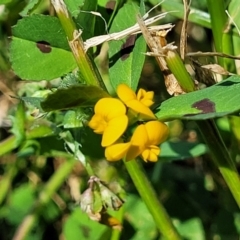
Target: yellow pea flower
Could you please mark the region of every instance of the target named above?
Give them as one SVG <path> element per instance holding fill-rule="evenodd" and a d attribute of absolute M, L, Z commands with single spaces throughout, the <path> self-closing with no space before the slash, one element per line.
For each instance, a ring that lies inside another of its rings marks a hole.
<path fill-rule="evenodd" d="M 121 159 L 125 157 L 126 161 L 132 160 L 138 156 L 141 156 L 142 159 L 147 162 L 147 161 L 156 162 L 160 153 L 160 149 L 158 145 L 165 141 L 168 135 L 169 131 L 167 125 L 161 122 L 157 121 L 150 121 L 145 124 L 141 124 L 136 128 L 130 141 L 126 143 L 117 142 L 110 146 L 106 147 L 105 152 L 105 156 L 107 160 L 112 161 L 116 161 Z"/>
<path fill-rule="evenodd" d="M 126 157 L 126 161 L 133 159 L 140 155 L 143 160 L 147 162 L 148 161 L 156 162 L 160 153 L 160 148 L 157 146 L 159 145 L 166 140 L 167 136 L 168 136 L 169 130 L 167 125 L 159 121 L 150 121 L 145 124 L 142 124 L 138 126 L 135 130 L 131 139 L 131 145 L 127 152 Z"/>
<path fill-rule="evenodd" d="M 108 161 L 116 161 L 120 160 L 125 157 L 126 154 L 131 144 L 130 142 L 124 143 L 124 142 L 120 140 L 118 141 L 112 145 L 106 147 L 105 150 L 105 156 Z"/>
<path fill-rule="evenodd" d="M 142 120 L 149 120 L 156 119 L 155 115 L 153 113 L 149 107 L 153 104 L 153 99 L 154 93 L 150 91 L 151 92 L 148 92 L 142 89 L 140 89 L 136 95 L 134 91 L 125 84 L 120 84 L 117 88 L 117 94 L 120 99 L 124 102 L 124 104 L 135 112 L 139 114 L 139 118 Z"/>
<path fill-rule="evenodd" d="M 96 104 L 94 108 L 95 115 L 94 113 L 94 115 L 89 122 L 89 127 L 93 129 L 95 133 L 99 134 L 103 134 L 101 145 L 104 147 L 111 145 L 119 139 L 125 131 L 127 127 L 128 123 L 128 118 L 126 114 L 126 107 L 120 100 L 113 98 L 101 98 Z"/>

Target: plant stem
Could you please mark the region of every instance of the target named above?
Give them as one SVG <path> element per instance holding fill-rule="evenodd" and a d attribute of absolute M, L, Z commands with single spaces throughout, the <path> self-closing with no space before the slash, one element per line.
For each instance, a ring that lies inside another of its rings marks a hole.
<path fill-rule="evenodd" d="M 226 13 L 225 14 L 224 2 L 223 0 L 219 0 L 217 5 L 215 4 L 213 0 L 209 0 L 207 1 L 212 23 L 212 29 L 214 36 L 214 40 L 217 39 L 217 41 L 215 41 L 215 47 L 218 52 L 223 51 L 223 52 L 228 54 L 235 55 L 234 51 L 232 35 L 232 28 L 229 28 L 226 32 L 227 26 L 227 21 L 228 21 Z M 233 146 L 235 146 L 235 149 L 232 147 L 231 152 L 233 157 L 236 156 L 237 152 L 239 151 L 238 144 L 240 141 L 240 134 L 238 134 L 240 126 L 240 118 L 235 116 L 230 116 L 229 119 L 232 135 L 233 135 L 232 140 L 232 145 Z M 218 63 L 222 64 L 220 65 L 230 72 L 235 73 L 236 73 L 236 67 L 235 63 L 233 59 L 227 59 L 227 58 L 223 60 Z"/>
<path fill-rule="evenodd" d="M 21 224 L 18 228 L 14 236 L 13 235 L 13 240 L 24 240 L 28 234 L 34 226 L 34 225 L 38 219 L 38 215 L 36 214 L 30 214 L 26 216 Z"/>
<path fill-rule="evenodd" d="M 236 168 L 220 135 L 214 121 L 212 120 L 208 120 L 206 121 L 198 121 L 196 122 L 199 128 L 206 143 L 209 148 L 212 155 L 212 158 L 215 164 L 218 168 L 226 182 L 236 201 L 239 207 L 240 207 L 240 179 Z"/>
<path fill-rule="evenodd" d="M 66 6 L 63 0 L 51 0 L 52 5 L 54 6 L 55 10 L 64 30 L 68 39 L 69 43 L 69 45 L 76 60 L 77 66 L 78 64 L 79 71 L 83 79 L 87 84 L 102 87 L 103 89 L 107 89 L 106 88 L 102 80 L 97 68 L 94 63 L 94 62 L 90 60 L 90 58 L 87 53 L 85 53 L 83 40 L 82 40 L 81 36 L 81 32 L 78 31 L 74 22 L 68 11 Z"/>
<path fill-rule="evenodd" d="M 147 178 L 141 165 L 136 159 L 129 161 L 128 162 L 124 161 L 126 167 L 142 199 L 145 203 L 154 219 L 157 226 L 160 232 L 164 237 L 166 239 L 173 240 L 177 240 L 182 239 L 173 225 L 171 220 L 164 207 L 160 202 L 157 197 L 155 191 L 154 191 L 152 186 Z"/>
<path fill-rule="evenodd" d="M 15 176 L 17 172 L 16 162 L 12 164 L 9 164 L 8 168 L 5 174 L 1 177 L 0 194 L 0 206 L 1 204 L 5 198 L 7 193 L 10 188 L 12 181 Z"/>
<path fill-rule="evenodd" d="M 169 50 L 166 54 L 166 55 L 165 59 L 168 67 L 172 73 L 173 73 L 177 80 L 179 84 L 185 92 L 190 92 L 195 90 L 194 82 L 190 75 L 186 69 L 182 60 L 176 51 L 173 51 Z"/>
<path fill-rule="evenodd" d="M 16 136 L 10 135 L 12 136 L 10 136 L 6 139 L 4 141 L 0 142 L 0 156 L 1 156 L 9 152 L 18 147 L 20 143 L 17 143 Z"/>
<path fill-rule="evenodd" d="M 217 52 L 222 52 L 224 53 L 233 55 L 233 52 L 232 33 L 230 29 L 228 31 L 227 28 L 228 18 L 226 13 L 225 12 L 225 1 L 223 0 L 218 0 L 217 5 L 215 0 L 207 0 L 208 9 L 210 14 L 212 30 L 214 39 L 214 44 Z M 227 70 L 231 72 L 236 72 L 236 70 L 235 63 L 233 59 L 226 59 L 219 57 L 218 58 L 218 63 Z"/>

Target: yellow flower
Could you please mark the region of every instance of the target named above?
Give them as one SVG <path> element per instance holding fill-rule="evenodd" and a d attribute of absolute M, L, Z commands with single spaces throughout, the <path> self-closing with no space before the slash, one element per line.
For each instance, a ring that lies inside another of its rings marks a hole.
<path fill-rule="evenodd" d="M 102 139 L 101 145 L 104 147 L 111 145 L 119 139 L 125 131 L 127 127 L 128 123 L 128 118 L 126 114 L 126 108 L 124 104 L 119 100 L 114 98 L 101 98 L 96 104 L 94 108 L 95 113 L 91 120 L 89 122 L 89 127 L 93 129 L 95 133 L 99 134 L 103 134 Z"/>
<path fill-rule="evenodd" d="M 140 121 L 141 120 L 149 120 L 156 119 L 155 115 L 153 113 L 150 109 L 149 107 L 153 104 L 153 99 L 154 93 L 152 92 L 148 92 L 142 89 L 140 89 L 136 95 L 134 91 L 125 84 L 120 84 L 117 88 L 117 93 L 119 98 L 124 102 L 126 106 L 133 110 L 135 112 L 139 114 Z"/>
<path fill-rule="evenodd" d="M 130 142 L 124 143 L 120 140 L 118 141 L 112 145 L 106 147 L 105 150 L 105 156 L 108 161 L 117 161 L 125 157 L 126 154 L 131 144 Z"/>
<path fill-rule="evenodd" d="M 154 96 L 154 92 L 152 91 L 148 91 L 148 92 L 145 90 L 140 88 L 137 94 L 137 99 L 146 106 L 149 107 L 153 105 L 155 103 L 152 101 Z"/>
<path fill-rule="evenodd" d="M 147 161 L 156 162 L 160 153 L 159 145 L 166 140 L 169 132 L 167 125 L 161 122 L 157 121 L 150 121 L 145 124 L 141 124 L 136 128 L 130 141 L 131 142 L 125 143 L 119 142 L 112 144 L 114 145 L 108 146 L 105 150 L 105 156 L 107 160 L 112 161 L 116 161 L 121 159 L 125 157 L 126 161 L 132 160 L 138 156 L 141 156 L 142 159 L 147 162 Z"/>
<path fill-rule="evenodd" d="M 145 161 L 149 161 L 156 162 L 160 153 L 160 148 L 158 147 L 161 143 L 165 141 L 168 135 L 169 131 L 168 126 L 165 124 L 159 121 L 150 121 L 145 124 L 142 124 L 138 126 L 135 130 L 131 139 L 131 145 L 127 153 L 126 158 L 127 161 L 135 158 L 140 155 L 143 160 Z"/>

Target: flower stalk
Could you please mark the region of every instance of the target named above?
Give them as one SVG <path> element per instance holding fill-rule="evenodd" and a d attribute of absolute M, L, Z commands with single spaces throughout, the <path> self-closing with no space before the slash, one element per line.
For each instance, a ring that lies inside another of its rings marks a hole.
<path fill-rule="evenodd" d="M 132 180 L 133 180 L 134 184 L 138 191 L 142 199 L 145 203 L 149 210 L 161 234 L 163 235 L 164 239 L 175 240 L 180 240 L 181 238 L 174 226 L 171 220 L 164 207 L 158 199 L 154 190 L 152 186 L 147 178 L 145 173 L 140 163 L 135 159 L 134 160 L 128 161 L 124 161 L 124 163 Z"/>

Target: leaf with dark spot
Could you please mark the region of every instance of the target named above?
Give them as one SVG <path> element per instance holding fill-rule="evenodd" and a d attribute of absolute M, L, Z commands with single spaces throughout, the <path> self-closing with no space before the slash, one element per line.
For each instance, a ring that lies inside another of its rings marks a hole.
<path fill-rule="evenodd" d="M 133 36 L 129 36 L 126 40 L 126 42 L 122 45 L 120 53 L 121 57 L 122 62 L 123 61 L 127 59 L 132 51 L 133 51 L 134 46 L 136 38 L 136 35 L 131 35 Z"/>
<path fill-rule="evenodd" d="M 159 120 L 163 121 L 167 121 L 178 118 L 181 119 L 185 119 L 198 120 L 215 118 L 237 113 L 239 116 L 240 108 L 240 76 L 235 75 L 214 85 L 210 87 L 171 98 L 163 102 L 159 108 L 156 114 Z"/>
<path fill-rule="evenodd" d="M 11 66 L 16 75 L 25 80 L 37 81 L 54 79 L 64 75 L 76 68 L 76 61 L 71 51 L 64 31 L 58 18 L 51 16 L 37 14 L 33 14 L 19 20 L 16 25 L 12 29 L 12 39 L 10 47 L 10 56 Z"/>
<path fill-rule="evenodd" d="M 85 225 L 80 225 L 80 227 L 84 237 L 87 238 L 89 238 L 91 229 L 87 226 Z"/>
<path fill-rule="evenodd" d="M 216 111 L 215 108 L 215 103 L 213 102 L 209 99 L 205 98 L 205 99 L 199 101 L 193 104 L 192 103 L 192 107 L 202 111 L 201 113 L 211 113 Z"/>
<path fill-rule="evenodd" d="M 49 43 L 45 41 L 38 41 L 36 44 L 39 50 L 43 53 L 50 53 L 52 49 Z"/>

